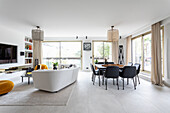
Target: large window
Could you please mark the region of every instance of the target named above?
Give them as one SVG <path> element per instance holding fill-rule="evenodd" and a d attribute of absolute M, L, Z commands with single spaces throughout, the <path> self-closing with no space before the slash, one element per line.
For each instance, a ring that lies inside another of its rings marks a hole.
<path fill-rule="evenodd" d="M 93 45 L 93 50 L 94 48 L 93 52 L 94 60 L 98 59 L 99 62 L 104 62 L 104 60 L 106 57 L 107 61 L 112 61 L 112 42 L 108 42 L 98 41 L 95 42 L 94 40 Z"/>
<path fill-rule="evenodd" d="M 146 33 L 133 38 L 132 41 L 132 57 L 133 55 L 132 59 L 133 63 L 140 63 L 141 65 L 141 70 L 144 71 L 151 72 L 151 57 L 152 59 L 151 54 L 151 32 L 148 32 Z M 163 70 L 164 70 L 163 64 L 164 44 L 164 32 L 163 34 L 164 30 L 162 26 L 161 31 L 161 45 L 162 43 L 161 47 L 162 51 L 161 55 L 162 59 L 161 57 L 162 65 L 162 74 L 164 74 Z"/>
<path fill-rule="evenodd" d="M 141 41 L 142 37 L 139 37 L 135 39 L 132 41 L 132 49 L 133 47 L 132 54 L 133 59 L 132 57 L 133 60 L 133 63 L 138 63 L 142 64 L 142 57 L 141 50 L 142 52 L 141 45 Z"/>
<path fill-rule="evenodd" d="M 145 71 L 149 71 L 150 73 L 151 69 L 151 33 L 148 34 L 143 36 L 143 46 L 144 52 L 143 50 L 144 54 L 143 53 L 144 57 L 143 55 L 144 58 L 144 69 Z"/>
<path fill-rule="evenodd" d="M 52 68 L 52 62 L 57 62 L 61 64 L 75 64 L 79 66 L 80 68 L 81 66 L 81 62 L 82 58 L 80 57 L 82 57 L 81 52 L 82 43 L 80 42 L 43 42 L 42 46 L 43 50 L 43 63 L 47 65 L 50 68 Z"/>

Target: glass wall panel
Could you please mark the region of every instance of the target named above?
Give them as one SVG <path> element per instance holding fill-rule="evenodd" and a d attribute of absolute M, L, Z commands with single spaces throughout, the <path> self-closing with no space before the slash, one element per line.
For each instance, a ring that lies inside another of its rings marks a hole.
<path fill-rule="evenodd" d="M 81 56 L 81 43 L 79 42 L 61 42 L 61 57 L 65 57 L 63 58 L 68 57 L 75 57 L 80 58 Z"/>
<path fill-rule="evenodd" d="M 147 34 L 149 35 L 145 35 L 143 38 L 144 42 L 144 70 L 149 71 L 151 71 L 151 34 Z"/>
<path fill-rule="evenodd" d="M 142 51 L 141 46 L 141 40 L 142 42 L 141 37 L 140 37 L 138 38 L 137 38 L 133 40 L 132 41 L 132 55 L 133 59 L 132 57 L 133 61 L 133 64 L 137 63 L 142 64 L 142 56 L 141 52 L 142 54 L 141 49 Z M 142 66 L 141 65 L 141 67 L 142 67 Z"/>
<path fill-rule="evenodd" d="M 108 62 L 112 62 L 112 43 L 110 42 L 104 42 L 104 58 L 108 58 L 107 59 Z"/>
<path fill-rule="evenodd" d="M 152 59 L 151 54 L 151 33 L 147 34 L 149 33 L 145 34 L 142 34 L 144 35 L 138 38 L 132 39 L 132 51 L 133 63 L 140 63 L 142 66 L 142 64 L 145 65 L 140 67 L 142 67 L 141 70 L 151 72 L 151 57 Z M 162 71 L 162 75 L 164 75 L 164 66 L 163 68 L 164 64 L 163 66 L 164 58 L 164 29 L 162 26 L 161 31 L 161 57 Z M 143 57 L 143 61 L 142 59 Z"/>
<path fill-rule="evenodd" d="M 112 42 L 95 42 L 93 43 L 94 45 L 94 60 L 98 59 L 99 62 L 104 62 L 104 60 L 106 57 L 107 61 L 111 62 L 112 60 Z"/>
<path fill-rule="evenodd" d="M 52 68 L 53 66 L 52 62 L 58 62 L 60 64 L 75 64 L 80 67 L 81 67 L 81 42 L 43 42 L 42 46 L 43 50 L 43 64 L 45 64 L 49 67 L 47 68 Z"/>

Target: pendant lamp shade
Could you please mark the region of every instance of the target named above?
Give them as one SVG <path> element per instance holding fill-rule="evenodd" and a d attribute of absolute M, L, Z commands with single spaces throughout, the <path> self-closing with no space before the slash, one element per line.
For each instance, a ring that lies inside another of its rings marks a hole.
<path fill-rule="evenodd" d="M 110 41 L 118 41 L 119 39 L 119 31 L 117 29 L 113 29 L 113 26 L 112 29 L 108 30 L 107 37 L 109 42 Z"/>
<path fill-rule="evenodd" d="M 44 32 L 45 31 L 41 30 L 39 26 L 35 26 L 38 28 L 37 29 L 33 29 L 32 32 L 32 39 L 35 40 L 43 41 L 44 39 Z"/>

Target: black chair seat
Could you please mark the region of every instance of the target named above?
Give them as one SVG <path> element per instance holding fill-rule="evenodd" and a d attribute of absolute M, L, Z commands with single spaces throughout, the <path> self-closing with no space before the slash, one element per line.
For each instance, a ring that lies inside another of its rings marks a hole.
<path fill-rule="evenodd" d="M 93 72 L 92 75 L 92 81 L 94 86 L 96 74 L 98 76 L 99 80 L 99 87 L 100 85 L 100 77 L 101 73 L 99 73 L 99 70 L 95 70 L 94 66 L 92 65 L 94 64 L 90 64 L 92 72 Z"/>
<path fill-rule="evenodd" d="M 137 82 L 134 82 L 134 78 L 136 75 L 136 67 L 134 66 L 125 66 L 122 71 L 123 72 L 119 72 L 119 76 L 123 78 L 123 91 L 124 89 L 124 78 L 128 78 L 126 79 L 132 78 L 133 80 L 134 85 L 134 89 L 136 89 L 136 84 L 135 83 Z"/>
<path fill-rule="evenodd" d="M 109 78 L 113 78 L 113 85 L 114 83 L 114 79 L 116 78 L 117 79 L 117 83 L 118 89 L 119 90 L 118 80 L 119 76 L 119 67 L 115 66 L 108 66 L 106 69 L 104 76 L 105 78 L 106 91 L 107 89 L 107 79 Z"/>

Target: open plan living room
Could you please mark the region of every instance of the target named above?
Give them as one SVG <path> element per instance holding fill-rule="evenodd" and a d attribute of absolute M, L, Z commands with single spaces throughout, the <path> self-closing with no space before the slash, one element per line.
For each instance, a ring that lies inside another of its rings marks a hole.
<path fill-rule="evenodd" d="M 170 0 L 0 0 L 0 113 L 170 113 L 170 22 Z"/>

